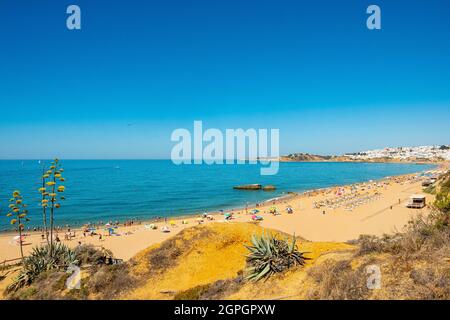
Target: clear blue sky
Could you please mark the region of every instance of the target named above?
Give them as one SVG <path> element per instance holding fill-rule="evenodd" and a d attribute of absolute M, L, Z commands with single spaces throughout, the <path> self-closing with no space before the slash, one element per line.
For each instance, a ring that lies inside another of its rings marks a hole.
<path fill-rule="evenodd" d="M 0 158 L 46 158 L 56 156 L 63 158 L 168 158 L 173 143 L 169 141 L 172 130 L 181 127 L 192 128 L 192 120 L 203 120 L 206 127 L 231 128 L 281 128 L 281 153 L 308 152 L 325 154 L 346 152 L 389 146 L 450 143 L 450 1 L 446 0 L 329 0 L 299 1 L 208 0 L 120 1 L 92 0 L 50 1 L 0 0 Z M 71 4 L 80 5 L 82 12 L 82 31 L 69 31 L 66 27 L 66 7 Z M 377 3 L 382 9 L 382 31 L 371 31 L 366 28 L 366 7 Z"/>

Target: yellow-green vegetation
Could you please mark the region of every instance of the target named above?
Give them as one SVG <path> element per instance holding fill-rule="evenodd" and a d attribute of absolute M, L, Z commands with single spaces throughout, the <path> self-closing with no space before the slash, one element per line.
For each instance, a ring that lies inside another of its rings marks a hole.
<path fill-rule="evenodd" d="M 29 222 L 27 206 L 24 202 L 20 191 L 17 190 L 13 192 L 12 197 L 9 201 L 10 202 L 9 207 L 10 212 L 7 215 L 8 218 L 11 218 L 10 223 L 12 225 L 16 225 L 17 227 L 19 239 L 18 239 L 20 250 L 22 261 L 24 258 L 23 249 L 22 232 L 25 227 L 25 222 Z"/>
<path fill-rule="evenodd" d="M 449 172 L 441 179 L 441 183 L 439 183 L 436 189 L 436 199 L 435 204 L 434 204 L 437 210 L 447 213 L 447 218 L 450 213 L 450 172 Z"/>

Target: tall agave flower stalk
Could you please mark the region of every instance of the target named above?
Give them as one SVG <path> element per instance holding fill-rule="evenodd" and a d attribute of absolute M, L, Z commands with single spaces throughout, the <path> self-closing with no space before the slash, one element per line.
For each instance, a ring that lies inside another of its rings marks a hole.
<path fill-rule="evenodd" d="M 51 190 L 48 190 L 47 198 L 43 200 L 43 207 L 50 207 L 50 249 L 49 253 L 51 257 L 53 254 L 53 245 L 54 217 L 55 209 L 59 209 L 61 205 L 59 202 L 65 200 L 65 197 L 61 195 L 65 190 L 64 186 L 58 183 L 66 181 L 62 176 L 63 168 L 61 168 L 59 160 L 55 159 L 51 164 L 50 168 L 43 177 L 49 180 L 44 184 Z M 47 190 L 43 190 L 43 192 L 47 193 Z"/>
<path fill-rule="evenodd" d="M 23 262 L 24 257 L 23 250 L 22 236 L 22 232 L 25 228 L 25 222 L 29 222 L 29 218 L 27 218 L 28 213 L 27 206 L 23 201 L 23 198 L 19 191 L 15 190 L 13 193 L 12 197 L 9 201 L 11 202 L 9 206 L 11 212 L 7 214 L 7 217 L 11 217 L 10 221 L 11 225 L 17 225 L 19 239 L 21 258 Z"/>
<path fill-rule="evenodd" d="M 49 193 L 47 191 L 46 193 L 45 183 L 46 185 L 46 180 L 49 176 L 46 172 L 45 167 L 43 164 L 42 169 L 42 175 L 41 179 L 42 181 L 42 186 L 39 190 L 42 196 L 41 204 L 42 208 L 43 216 L 43 226 L 45 234 L 45 236 L 47 244 L 49 244 L 49 239 L 47 225 L 47 215 L 46 210 L 48 206 L 48 202 L 47 197 Z"/>
<path fill-rule="evenodd" d="M 288 239 L 282 240 L 278 239 L 269 233 L 270 234 L 258 236 L 252 235 L 252 246 L 246 246 L 250 253 L 246 256 L 247 264 L 247 280 L 257 281 L 264 278 L 267 278 L 276 273 L 282 272 L 294 266 L 303 266 L 309 258 L 308 258 L 303 255 L 307 252 L 299 252 L 296 243 L 295 234 L 293 237 L 291 242 L 289 243 Z"/>

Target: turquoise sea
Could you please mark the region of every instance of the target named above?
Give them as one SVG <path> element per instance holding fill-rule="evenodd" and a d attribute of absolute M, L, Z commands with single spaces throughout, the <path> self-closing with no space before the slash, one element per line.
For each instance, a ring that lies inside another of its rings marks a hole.
<path fill-rule="evenodd" d="M 61 160 L 65 171 L 66 200 L 56 214 L 56 224 L 74 226 L 89 222 L 108 221 L 176 216 L 239 207 L 280 196 L 289 191 L 304 191 L 313 189 L 378 179 L 388 176 L 411 173 L 432 169 L 433 165 L 411 164 L 339 163 L 280 163 L 279 174 L 272 176 L 260 176 L 260 165 L 175 165 L 169 160 Z M 41 225 L 40 195 L 38 191 L 40 186 L 41 166 L 37 160 L 0 160 L 0 230 L 10 229 L 6 215 L 8 211 L 8 200 L 13 190 L 20 190 L 26 202 L 29 206 L 30 226 Z M 275 192 L 233 190 L 232 186 L 251 183 L 271 184 L 277 187 Z"/>

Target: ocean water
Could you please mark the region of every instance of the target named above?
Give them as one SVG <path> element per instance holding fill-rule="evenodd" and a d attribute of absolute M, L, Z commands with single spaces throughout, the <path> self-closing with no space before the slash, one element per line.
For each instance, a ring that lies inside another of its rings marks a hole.
<path fill-rule="evenodd" d="M 145 219 L 160 216 L 168 217 L 240 207 L 283 195 L 290 190 L 299 192 L 313 189 L 378 179 L 388 176 L 411 173 L 432 169 L 433 165 L 405 164 L 344 163 L 280 163 L 279 174 L 272 176 L 260 176 L 260 165 L 175 165 L 169 160 L 63 160 L 64 173 L 67 199 L 56 212 L 55 221 L 57 225 L 80 225 L 87 222 L 110 221 L 130 219 Z M 38 191 L 42 169 L 37 160 L 20 161 L 6 160 L 0 162 L 0 230 L 10 229 L 9 220 L 6 216 L 11 192 L 19 189 L 29 207 L 30 226 L 41 225 L 40 195 Z M 272 192 L 234 190 L 232 186 L 252 183 L 276 185 L 277 190 Z"/>

